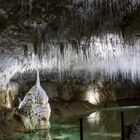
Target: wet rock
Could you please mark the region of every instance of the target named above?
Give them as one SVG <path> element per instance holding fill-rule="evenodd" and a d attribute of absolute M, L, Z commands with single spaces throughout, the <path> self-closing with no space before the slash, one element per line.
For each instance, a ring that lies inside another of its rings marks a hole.
<path fill-rule="evenodd" d="M 18 105 L 18 99 L 19 87 L 18 83 L 14 82 L 10 82 L 7 86 L 7 87 L 0 90 L 0 106 L 4 107 L 9 108 L 17 107 Z"/>
<path fill-rule="evenodd" d="M 59 97 L 57 87 L 58 89 L 57 84 L 53 83 L 42 82 L 42 86 L 43 88 L 47 93 L 48 97 L 52 99 L 57 98 Z"/>
<path fill-rule="evenodd" d="M 7 17 L 6 12 L 5 10 L 4 12 L 4 10 L 0 8 L 0 16 L 7 18 L 5 17 Z"/>
<path fill-rule="evenodd" d="M 66 101 L 72 100 L 71 99 L 73 96 L 72 90 L 71 86 L 65 85 L 64 85 L 61 92 L 62 92 L 61 95 L 62 93 L 61 98 Z"/>
<path fill-rule="evenodd" d="M 49 120 L 51 111 L 50 106 L 48 100 L 49 100 L 48 97 L 45 92 L 40 85 L 41 84 L 36 84 L 36 85 L 32 87 L 30 91 L 26 94 L 23 100 L 20 104 L 19 107 L 23 122 L 24 122 L 24 125 L 25 129 L 29 130 L 36 129 L 48 129 L 50 126 Z"/>
<path fill-rule="evenodd" d="M 0 140 L 4 140 L 8 137 L 12 136 L 13 135 L 18 131 L 22 131 L 23 129 L 19 122 L 19 120 L 18 122 L 15 118 L 14 120 L 14 115 L 16 114 L 16 110 L 15 108 L 13 109 L 9 109 L 4 107 L 0 107 Z"/>
<path fill-rule="evenodd" d="M 131 129 L 130 140 L 140 140 L 140 116 L 138 116 L 135 121 L 131 124 Z"/>
<path fill-rule="evenodd" d="M 68 103 L 67 101 L 63 101 L 63 102 L 59 100 L 57 101 L 51 101 L 51 107 L 52 111 L 51 118 L 55 120 L 55 119 L 64 117 L 69 116 L 81 114 L 87 111 L 88 110 L 90 110 L 96 107 L 88 102 L 84 101 L 78 101 L 70 102 Z"/>

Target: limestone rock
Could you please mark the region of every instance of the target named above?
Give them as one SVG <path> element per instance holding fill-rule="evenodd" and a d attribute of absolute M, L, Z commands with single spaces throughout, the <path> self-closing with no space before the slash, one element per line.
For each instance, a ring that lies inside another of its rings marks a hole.
<path fill-rule="evenodd" d="M 140 116 L 138 116 L 136 120 L 137 121 L 134 121 L 131 125 L 131 129 L 130 140 L 140 140 Z"/>
<path fill-rule="evenodd" d="M 17 106 L 18 102 L 18 99 L 19 87 L 18 83 L 14 82 L 8 82 L 10 83 L 6 86 L 8 87 L 2 88 L 0 90 L 0 106 L 5 107 L 10 109 Z"/>
<path fill-rule="evenodd" d="M 30 91 L 26 94 L 24 98 L 21 102 L 19 106 L 19 108 L 21 111 L 22 115 L 22 119 L 24 123 L 25 129 L 46 129 L 50 127 L 49 120 L 51 111 L 50 106 L 48 102 L 48 96 L 47 96 L 45 91 L 43 90 L 41 86 L 36 84 L 36 85 L 32 87 Z"/>

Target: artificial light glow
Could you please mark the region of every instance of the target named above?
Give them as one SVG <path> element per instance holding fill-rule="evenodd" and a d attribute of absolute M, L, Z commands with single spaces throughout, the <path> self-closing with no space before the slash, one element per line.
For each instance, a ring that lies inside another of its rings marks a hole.
<path fill-rule="evenodd" d="M 97 105 L 100 101 L 100 95 L 97 90 L 98 89 L 93 89 L 91 86 L 89 89 L 88 87 L 88 91 L 87 89 L 85 100 L 87 100 L 92 104 L 93 104 Z"/>

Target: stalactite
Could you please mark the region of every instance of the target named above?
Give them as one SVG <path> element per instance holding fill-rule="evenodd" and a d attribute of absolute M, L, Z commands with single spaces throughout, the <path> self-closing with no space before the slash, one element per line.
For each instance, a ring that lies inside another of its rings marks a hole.
<path fill-rule="evenodd" d="M 139 0 L 128 0 L 124 1 L 120 0 L 73 0 L 70 2 L 61 2 L 57 5 L 51 4 L 49 0 L 46 1 L 22 0 L 21 9 L 16 7 L 20 7 L 19 2 L 17 6 L 9 2 L 8 5 L 11 9 L 19 9 L 18 14 L 22 11 L 23 16 L 19 18 L 16 23 L 8 16 L 8 12 L 4 8 L 6 7 L 3 0 L 0 3 L 4 7 L 0 12 L 7 15 L 7 19 L 11 25 L 7 25 L 5 31 L 0 34 L 0 45 L 6 48 L 4 51 L 0 50 L 1 54 L 5 53 L 5 56 L 1 55 L 1 65 L 0 81 L 0 85 L 7 85 L 11 78 L 15 76 L 18 73 L 24 73 L 36 69 L 35 60 L 36 55 L 38 55 L 40 62 L 39 68 L 48 73 L 59 73 L 58 77 L 62 80 L 65 72 L 70 73 L 70 75 L 74 75 L 77 71 L 81 71 L 85 70 L 85 74 L 90 73 L 94 77 L 97 71 L 104 75 L 113 79 L 120 73 L 125 77 L 135 81 L 137 76 L 140 79 L 139 75 L 140 71 L 137 66 L 139 61 L 139 48 L 138 50 L 139 43 L 138 32 L 133 28 L 140 22 L 136 19 L 138 16 Z M 57 10 L 58 6 L 61 10 L 59 12 L 55 12 L 55 7 Z M 52 15 L 48 12 L 52 7 Z M 16 48 L 12 48 L 14 50 L 12 55 L 11 49 L 11 46 Z M 21 43 L 18 38 L 24 38 Z M 33 10 L 29 17 L 30 8 Z M 14 17 L 15 11 L 10 16 Z M 42 16 L 42 8 L 45 15 Z M 44 7 L 47 3 L 48 7 Z M 132 27 L 132 30 L 128 30 Z M 8 45 L 9 49 L 7 49 Z"/>

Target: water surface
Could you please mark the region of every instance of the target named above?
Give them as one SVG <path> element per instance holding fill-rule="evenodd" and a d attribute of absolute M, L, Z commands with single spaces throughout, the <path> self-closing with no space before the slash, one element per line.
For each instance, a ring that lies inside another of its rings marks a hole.
<path fill-rule="evenodd" d="M 140 113 L 140 111 L 139 107 L 128 107 L 122 108 L 122 110 L 118 107 L 119 108 L 106 109 L 101 111 L 97 111 L 92 113 L 83 119 L 84 133 L 84 140 L 120 140 L 121 136 L 120 129 L 121 131 L 120 115 L 120 111 L 124 110 L 124 116 L 125 126 L 136 119 L 136 115 L 137 117 Z M 51 123 L 51 127 L 50 131 L 44 130 L 37 131 L 33 133 L 19 133 L 13 138 L 11 139 L 16 140 L 78 140 L 80 139 L 79 124 L 77 117 L 73 116 L 73 118 L 63 121 L 62 120 L 52 121 Z"/>

